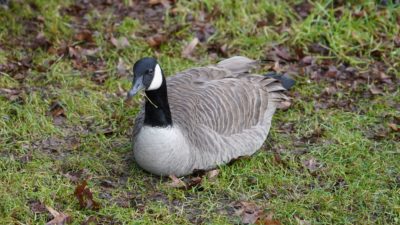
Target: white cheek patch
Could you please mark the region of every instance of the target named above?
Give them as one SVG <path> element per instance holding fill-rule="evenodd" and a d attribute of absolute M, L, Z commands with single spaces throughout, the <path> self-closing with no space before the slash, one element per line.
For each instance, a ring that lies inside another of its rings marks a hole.
<path fill-rule="evenodd" d="M 161 84 L 162 84 L 163 80 L 162 72 L 160 66 L 157 64 L 155 68 L 154 75 L 152 81 L 150 85 L 147 89 L 148 90 L 155 90 L 159 88 L 160 88 Z"/>

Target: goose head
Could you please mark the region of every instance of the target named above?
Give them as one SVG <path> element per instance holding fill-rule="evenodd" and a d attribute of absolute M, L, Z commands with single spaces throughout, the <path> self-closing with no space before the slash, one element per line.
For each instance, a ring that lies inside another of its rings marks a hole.
<path fill-rule="evenodd" d="M 162 86 L 164 78 L 161 68 L 158 63 L 156 59 L 150 57 L 146 57 L 139 60 L 134 64 L 133 71 L 134 75 L 132 89 L 128 93 L 128 98 L 130 98 L 137 94 L 140 91 L 144 89 L 146 91 L 153 91 L 158 89 Z"/>

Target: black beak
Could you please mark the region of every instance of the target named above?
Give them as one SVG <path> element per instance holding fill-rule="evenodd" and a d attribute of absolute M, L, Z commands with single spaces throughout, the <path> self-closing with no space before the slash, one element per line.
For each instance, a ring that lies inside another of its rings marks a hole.
<path fill-rule="evenodd" d="M 131 90 L 128 93 L 127 98 L 129 99 L 136 95 L 139 91 L 145 88 L 145 86 L 144 86 L 142 81 L 143 79 L 143 77 L 139 77 L 141 78 L 136 79 Z"/>

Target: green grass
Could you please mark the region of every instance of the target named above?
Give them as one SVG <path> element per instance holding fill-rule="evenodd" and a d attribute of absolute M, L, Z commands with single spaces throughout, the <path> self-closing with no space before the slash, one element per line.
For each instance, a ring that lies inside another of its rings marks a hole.
<path fill-rule="evenodd" d="M 142 56 L 157 55 L 165 73 L 169 75 L 189 67 L 217 62 L 222 56 L 215 57 L 207 51 L 207 45 L 227 43 L 227 55 L 242 55 L 263 60 L 273 46 L 283 45 L 293 52 L 300 47 L 306 55 L 315 55 L 318 65 L 330 59 L 336 67 L 342 64 L 354 67 L 361 72 L 371 72 L 378 67 L 395 82 L 400 78 L 400 51 L 394 40 L 399 35 L 400 7 L 392 4 L 382 7 L 371 1 L 334 6 L 333 1 L 312 1 L 310 15 L 302 19 L 292 7 L 302 1 L 234 1 L 224 0 L 199 2 L 182 0 L 175 3 L 176 16 L 166 15 L 164 30 L 175 25 L 182 27 L 157 49 L 150 48 L 141 32 L 150 36 L 157 32 L 148 27 L 149 21 L 130 18 L 119 20 L 108 10 L 99 12 L 91 7 L 86 15 L 86 24 L 80 24 L 96 33 L 92 35 L 99 50 L 93 57 L 105 64 L 100 68 L 106 71 L 107 78 L 102 85 L 93 80 L 93 70 L 86 67 L 78 68 L 68 55 L 61 57 L 53 52 L 40 48 L 33 50 L 23 46 L 23 42 L 35 39 L 34 35 L 27 33 L 27 21 L 41 16 L 43 21 L 37 29 L 44 34 L 56 50 L 65 43 L 78 44 L 73 38 L 79 23 L 76 18 L 62 12 L 62 8 L 69 6 L 73 1 L 28 1 L 35 5 L 13 3 L 8 10 L 0 9 L 0 65 L 31 58 L 31 69 L 21 72 L 0 72 L 0 89 L 23 89 L 19 100 L 12 100 L 0 95 L 0 224 L 43 224 L 52 219 L 47 212 L 33 212 L 29 204 L 39 201 L 71 216 L 75 225 L 93 215 L 107 225 L 113 221 L 118 224 L 186 224 L 190 223 L 223 224 L 240 223 L 240 218 L 231 215 L 232 203 L 239 200 L 254 202 L 284 224 L 297 224 L 296 217 L 316 224 L 400 224 L 400 148 L 398 132 L 391 132 L 388 125 L 400 117 L 398 105 L 400 98 L 399 89 L 380 84 L 383 95 L 364 96 L 373 80 L 362 84 L 354 90 L 343 87 L 349 79 L 339 84 L 337 93 L 322 98 L 324 89 L 333 85 L 328 80 L 310 80 L 311 75 L 305 71 L 295 74 L 297 84 L 292 91 L 293 105 L 287 110 L 277 112 L 265 148 L 249 159 L 240 160 L 229 166 L 221 166 L 219 176 L 214 180 L 203 180 L 200 188 L 185 190 L 170 188 L 166 180 L 144 172 L 129 159 L 132 149 L 129 137 L 134 118 L 138 111 L 137 104 L 126 106 L 119 89 L 129 90 L 130 77 L 120 77 L 116 70 L 119 57 L 130 67 Z M 210 12 L 217 6 L 216 15 L 210 21 L 216 31 L 206 42 L 197 46 L 194 53 L 196 61 L 182 58 L 181 51 L 194 37 L 191 23 L 184 18 L 190 15 L 200 20 L 202 12 Z M 87 179 L 90 188 L 101 207 L 98 211 L 80 209 L 77 199 L 73 195 L 76 184 L 64 174 L 83 171 L 82 179 Z M 53 101 L 59 101 L 64 107 L 66 119 L 63 124 L 55 124 L 47 113 Z M 315 107 L 327 99 L 336 102 L 351 100 L 355 110 L 338 106 L 323 108 Z M 127 37 L 130 45 L 123 49 L 117 49 L 109 42 L 110 34 L 116 38 Z M 315 173 L 310 173 L 302 163 L 314 157 L 321 166 Z M 329 53 L 322 55 L 311 51 L 309 46 L 318 43 L 329 48 Z M 279 154 L 284 163 L 276 162 L 272 149 Z M 21 81 L 14 76 L 18 73 L 26 74 L 26 78 Z M 291 64 L 281 64 L 283 71 L 290 69 Z M 282 127 L 292 123 L 294 128 L 287 131 Z M 82 58 L 82 62 L 90 62 L 90 55 Z M 114 186 L 106 187 L 103 181 L 110 181 Z M 258 21 L 265 21 L 266 26 L 257 26 Z M 322 134 L 313 141 L 316 131 Z M 266 63 L 263 68 L 269 68 L 274 64 Z M 383 137 L 374 137 L 385 130 Z M 45 66 L 47 70 L 41 71 L 38 66 Z M 57 145 L 48 143 L 57 140 Z"/>

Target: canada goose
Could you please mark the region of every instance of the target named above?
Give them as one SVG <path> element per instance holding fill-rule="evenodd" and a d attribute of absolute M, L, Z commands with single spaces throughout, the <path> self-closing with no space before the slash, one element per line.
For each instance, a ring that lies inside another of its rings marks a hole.
<path fill-rule="evenodd" d="M 294 80 L 287 77 L 274 74 L 263 76 L 247 73 L 257 66 L 257 61 L 240 56 L 236 56 L 220 62 L 216 65 L 189 69 L 166 79 L 161 68 L 156 59 L 152 58 L 143 58 L 137 61 L 133 68 L 134 75 L 132 88 L 128 94 L 128 99 L 144 88 L 146 99 L 143 107 L 136 119 L 133 133 L 134 157 L 139 166 L 152 174 L 183 176 L 191 173 L 195 170 L 208 170 L 242 156 L 251 155 L 261 147 L 267 136 L 271 125 L 271 120 L 276 108 L 287 98 L 282 92 L 294 85 Z"/>

